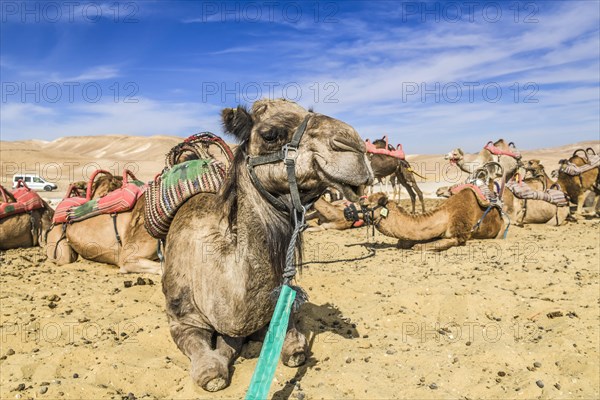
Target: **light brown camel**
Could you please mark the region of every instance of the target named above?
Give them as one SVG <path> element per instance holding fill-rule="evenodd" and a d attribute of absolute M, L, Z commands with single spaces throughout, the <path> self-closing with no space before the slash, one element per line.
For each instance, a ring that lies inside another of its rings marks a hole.
<path fill-rule="evenodd" d="M 389 201 L 387 196 L 380 192 L 369 197 L 366 204 L 372 208 L 376 208 L 374 212 L 375 226 L 382 234 L 399 239 L 398 248 L 412 248 L 415 244 L 434 243 L 434 250 L 444 250 L 454 246 L 464 245 L 469 239 L 492 239 L 497 237 L 501 232 L 504 222 L 497 207 L 492 208 L 483 219 L 479 227 L 475 229 L 474 228 L 487 209 L 479 204 L 475 194 L 470 189 L 465 189 L 450 197 L 438 208 L 422 215 L 414 216 L 409 214 L 395 202 Z M 387 217 L 382 215 L 383 209 L 387 210 Z"/>
<path fill-rule="evenodd" d="M 290 213 L 279 209 L 252 181 L 248 165 L 249 157 L 275 155 L 289 142 L 296 131 L 306 127 L 297 151 L 295 173 L 302 204 L 307 204 L 317 199 L 329 186 L 338 189 L 350 200 L 356 201 L 363 185 L 370 184 L 373 178 L 365 152 L 365 144 L 351 126 L 328 116 L 310 112 L 293 102 L 281 99 L 256 101 L 249 112 L 243 107 L 223 110 L 222 117 L 225 131 L 236 136 L 240 141 L 229 173 L 219 194 L 199 194 L 188 200 L 177 212 L 166 239 L 166 256 L 162 281 L 172 337 L 177 346 L 191 361 L 191 377 L 196 384 L 209 391 L 216 391 L 228 386 L 230 379 L 230 367 L 245 338 L 267 327 L 274 310 L 273 292 L 282 282 L 287 250 L 293 229 Z M 270 196 L 279 201 L 289 202 L 290 185 L 285 165 L 276 158 L 273 163 L 254 167 L 258 180 Z M 288 366 L 299 366 L 306 361 L 307 340 L 295 327 L 291 317 L 282 352 L 282 362 Z"/>
<path fill-rule="evenodd" d="M 523 199 L 516 198 L 511 190 L 505 189 L 502 197 L 503 203 L 503 209 L 515 226 L 522 226 L 525 224 L 535 224 L 562 225 L 566 221 L 570 214 L 570 208 L 567 206 L 559 206 L 543 200 Z M 538 191 L 544 191 L 551 188 L 554 182 L 546 175 L 543 165 L 537 160 L 530 160 L 525 165 L 526 177 L 523 182 L 532 189 Z"/>
<path fill-rule="evenodd" d="M 160 264 L 157 260 L 157 241 L 149 235 L 144 226 L 144 195 L 142 194 L 131 211 L 118 213 L 116 219 L 117 230 L 122 244 L 118 243 L 112 216 L 104 214 L 67 225 L 63 240 L 63 224 L 55 225 L 48 235 L 46 253 L 49 260 L 59 265 L 63 265 L 76 261 L 79 256 L 89 260 L 110 264 L 118 266 L 121 273 L 148 273 L 161 274 Z M 95 180 L 92 193 L 92 199 L 99 198 L 116 189 L 120 188 L 122 184 L 122 178 L 111 175 L 104 175 Z"/>
<path fill-rule="evenodd" d="M 421 203 L 423 214 L 425 211 L 425 206 L 422 192 L 418 186 L 414 175 L 410 170 L 410 165 L 408 161 L 387 155 L 368 153 L 368 155 L 375 178 L 381 187 L 382 180 L 389 176 L 393 191 L 393 199 L 399 199 L 400 190 L 396 188 L 396 183 L 400 183 L 407 191 L 411 199 L 412 207 L 412 212 L 415 213 L 416 203 L 416 196 L 418 196 Z M 395 150 L 394 146 L 387 144 L 384 135 L 384 138 L 373 141 L 373 144 L 376 148 L 383 149 L 387 146 L 389 150 Z M 370 188 L 372 193 L 373 187 Z"/>
<path fill-rule="evenodd" d="M 316 222 L 313 224 L 309 223 L 309 227 L 306 231 L 320 231 L 332 229 L 341 230 L 351 229 L 356 223 L 355 221 L 347 221 L 344 215 L 344 210 L 347 205 L 347 201 L 339 201 L 329 202 L 322 197 L 316 201 L 311 212 L 307 215 L 306 220 Z"/>
<path fill-rule="evenodd" d="M 463 171 L 469 173 L 470 175 L 487 163 L 496 161 L 502 166 L 504 173 L 503 177 L 505 182 L 511 179 L 517 171 L 519 164 L 517 160 L 511 156 L 499 155 L 495 155 L 485 148 L 478 153 L 474 154 L 466 154 L 461 148 L 456 148 L 448 153 L 445 157 L 450 163 L 455 164 Z M 494 143 L 494 146 L 504 151 L 517 152 L 512 142 L 507 145 L 504 139 L 500 139 Z"/>
<path fill-rule="evenodd" d="M 600 175 L 599 177 L 600 168 L 595 168 L 576 176 L 571 176 L 559 169 L 558 173 L 558 177 L 555 183 L 560 190 L 566 193 L 571 201 L 577 204 L 577 208 L 576 215 L 582 215 L 584 203 L 588 192 L 593 191 L 595 194 L 592 210 L 596 210 L 600 196 Z M 576 150 L 568 161 L 579 167 L 583 166 L 588 161 L 577 154 L 582 150 Z M 561 166 L 566 160 L 561 160 Z"/>
<path fill-rule="evenodd" d="M 23 247 L 30 247 L 45 244 L 45 233 L 50 227 L 54 211 L 46 202 L 42 200 L 44 207 L 34 210 L 29 213 L 14 214 L 4 218 L 0 219 L 0 250 L 4 250 Z M 3 187 L 0 188 L 6 195 L 6 200 L 10 203 L 16 201 L 13 195 Z M 0 203 L 4 202 L 4 196 L 0 196 Z"/>

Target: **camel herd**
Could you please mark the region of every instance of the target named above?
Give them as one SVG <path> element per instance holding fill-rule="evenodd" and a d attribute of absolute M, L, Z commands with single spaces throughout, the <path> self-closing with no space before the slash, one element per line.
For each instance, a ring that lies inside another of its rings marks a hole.
<path fill-rule="evenodd" d="M 365 143 L 351 126 L 337 119 L 305 109 L 294 102 L 280 99 L 256 101 L 250 108 L 224 109 L 222 115 L 224 130 L 239 140 L 218 191 L 197 193 L 178 206 L 165 238 L 158 239 L 147 228 L 147 193 L 141 193 L 128 211 L 98 215 L 76 222 L 59 222 L 49 204 L 30 212 L 10 215 L 0 219 L 0 249 L 44 245 L 48 260 L 59 266 L 76 261 L 78 257 L 118 266 L 121 273 L 162 273 L 162 284 L 171 335 L 178 348 L 191 360 L 190 374 L 196 384 L 208 391 L 221 390 L 231 382 L 231 366 L 247 337 L 262 337 L 274 311 L 273 292 L 283 283 L 289 247 L 296 246 L 296 254 L 302 254 L 301 241 L 294 242 L 299 209 L 310 230 L 345 229 L 373 225 L 383 234 L 398 239 L 399 248 L 410 248 L 418 244 L 434 244 L 437 251 L 464 244 L 471 239 L 494 239 L 505 235 L 508 226 L 538 223 L 562 224 L 569 218 L 582 214 L 585 194 L 595 192 L 594 210 L 600 195 L 598 157 L 592 149 L 578 151 L 561 165 L 556 180 L 550 178 L 538 160 L 523 161 L 513 143 L 489 142 L 478 155 L 465 154 L 460 148 L 449 152 L 446 159 L 468 173 L 469 177 L 464 183 L 438 190 L 438 195 L 447 198 L 437 209 L 427 212 L 410 163 L 382 138 L 371 145 L 384 151 L 369 152 Z M 296 367 L 307 361 L 307 340 L 290 319 L 281 357 L 285 365 Z M 123 178 L 106 174 L 92 181 L 72 187 L 87 187 L 92 200 L 101 198 L 124 186 Z M 361 197 L 365 188 L 389 175 L 394 189 L 393 199 L 381 192 Z M 413 212 L 405 211 L 395 200 L 397 182 L 406 187 L 411 199 Z M 344 195 L 342 200 L 328 199 L 322 195 L 327 191 Z M 16 199 L 4 188 L 2 203 L 13 203 Z M 529 198 L 519 198 L 516 188 L 528 188 Z M 572 217 L 568 200 L 577 203 L 577 213 Z M 422 213 L 414 214 L 417 196 L 422 204 Z M 177 161 L 181 166 L 190 160 L 183 158 Z"/>

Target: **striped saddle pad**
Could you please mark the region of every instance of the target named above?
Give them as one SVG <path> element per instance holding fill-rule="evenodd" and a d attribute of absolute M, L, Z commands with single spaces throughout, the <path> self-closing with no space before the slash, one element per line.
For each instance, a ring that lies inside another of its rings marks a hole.
<path fill-rule="evenodd" d="M 201 193 L 217 193 L 221 186 L 226 175 L 225 163 L 212 159 L 196 159 L 177 164 L 160 175 L 148 187 L 145 198 L 145 227 L 152 236 L 158 239 L 166 239 L 169 227 L 177 211 L 182 204 L 194 195 Z"/>
<path fill-rule="evenodd" d="M 592 169 L 600 167 L 600 155 L 588 155 L 588 163 L 581 166 L 578 166 L 568 161 L 563 163 L 560 168 L 559 171 L 571 176 L 577 176 L 582 174 Z"/>
<path fill-rule="evenodd" d="M 516 197 L 520 199 L 531 200 L 542 200 L 553 204 L 557 206 L 566 206 L 569 204 L 565 195 L 562 191 L 554 189 L 548 189 L 544 191 L 533 190 L 532 188 L 524 182 L 509 181 L 506 186 L 514 195 Z"/>
<path fill-rule="evenodd" d="M 19 180 L 16 188 L 12 193 L 15 199 L 15 202 L 10 202 L 4 187 L 0 186 L 3 202 L 0 205 L 0 219 L 13 215 L 29 212 L 44 207 L 43 201 L 39 195 L 26 186 L 26 185 L 23 181 Z"/>
<path fill-rule="evenodd" d="M 458 184 L 451 187 L 450 190 L 451 194 L 454 195 L 465 189 L 471 190 L 476 196 L 479 205 L 483 207 L 487 207 L 491 204 L 497 204 L 499 200 L 497 194 L 484 185 L 476 185 L 472 183 L 465 183 L 463 184 Z"/>

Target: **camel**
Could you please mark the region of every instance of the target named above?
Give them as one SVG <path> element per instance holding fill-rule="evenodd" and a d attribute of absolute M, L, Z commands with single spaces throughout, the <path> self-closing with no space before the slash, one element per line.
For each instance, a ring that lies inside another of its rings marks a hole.
<path fill-rule="evenodd" d="M 583 215 L 583 206 L 588 192 L 593 191 L 595 194 L 592 210 L 596 210 L 600 197 L 600 168 L 593 168 L 579 175 L 569 175 L 563 170 L 563 166 L 568 162 L 580 167 L 588 163 L 588 152 L 582 149 L 577 149 L 569 159 L 560 161 L 561 167 L 558 171 L 557 179 L 555 183 L 558 189 L 566 193 L 570 200 L 577 204 L 577 208 L 576 215 L 580 216 Z M 582 151 L 585 153 L 583 157 L 577 154 Z"/>
<path fill-rule="evenodd" d="M 344 215 L 344 209 L 347 207 L 348 201 L 341 201 L 329 202 L 322 197 L 315 202 L 311 211 L 306 217 L 306 221 L 316 221 L 316 224 L 310 226 L 306 231 L 320 231 L 332 229 L 339 230 L 343 230 L 350 229 L 357 226 L 361 226 L 361 224 L 354 221 L 348 221 Z"/>
<path fill-rule="evenodd" d="M 570 215 L 570 208 L 567 206 L 558 206 L 554 204 L 543 200 L 523 199 L 516 198 L 511 190 L 505 190 L 502 197 L 503 203 L 503 209 L 515 226 L 522 226 L 525 224 L 545 224 L 558 226 L 564 224 L 567 219 Z M 525 165 L 526 177 L 523 181 L 532 189 L 538 191 L 545 191 L 553 186 L 554 183 L 546 174 L 543 166 L 539 160 L 530 160 Z"/>
<path fill-rule="evenodd" d="M 10 215 L 4 218 L 0 219 L 0 250 L 5 250 L 24 247 L 33 247 L 45 243 L 45 232 L 50 228 L 54 211 L 43 199 L 43 208 L 35 209 L 30 212 Z M 0 197 L 0 204 L 5 202 L 12 203 L 17 201 L 10 192 L 0 185 L 0 191 L 3 193 Z"/>
<path fill-rule="evenodd" d="M 237 355 L 245 338 L 263 330 L 268 324 L 274 310 L 274 290 L 286 281 L 283 274 L 286 263 L 286 252 L 295 228 L 294 215 L 301 219 L 289 206 L 297 194 L 302 205 L 313 203 L 329 186 L 338 189 L 351 201 L 356 201 L 364 185 L 372 183 L 373 177 L 366 155 L 365 144 L 350 125 L 328 116 L 308 111 L 293 102 L 282 99 L 272 100 L 264 99 L 255 102 L 249 111 L 243 106 L 222 110 L 223 129 L 241 141 L 227 176 L 218 194 L 201 193 L 189 199 L 176 213 L 166 239 L 164 273 L 162 281 L 172 338 L 179 348 L 191 361 L 191 377 L 196 384 L 208 391 L 218 391 L 229 385 L 231 364 Z M 282 352 L 282 360 L 285 365 L 295 368 L 306 361 L 307 340 L 290 321 Z M 281 159 L 282 150 L 288 155 L 287 166 L 291 165 L 290 155 L 296 160 L 291 175 Z M 250 162 L 261 156 L 271 157 L 268 164 L 250 167 Z M 290 140 L 302 134 L 299 146 L 290 147 Z M 292 191 L 294 176 L 299 188 Z M 300 241 L 296 250 L 301 254 Z"/>
<path fill-rule="evenodd" d="M 450 197 L 437 209 L 418 216 L 411 215 L 395 202 L 389 200 L 385 194 L 379 193 L 370 196 L 365 204 L 374 209 L 375 226 L 382 234 L 399 239 L 398 248 L 410 249 L 416 244 L 433 243 L 436 251 L 445 250 L 454 246 L 464 245 L 469 239 L 492 239 L 497 237 L 500 233 L 504 224 L 500 211 L 493 206 L 482 220 L 487 208 L 480 205 L 474 192 L 468 189 L 464 189 Z M 387 210 L 387 215 L 382 214 L 383 209 Z M 474 227 L 481 221 L 479 228 Z"/>
<path fill-rule="evenodd" d="M 118 213 L 116 219 L 116 229 L 122 242 L 118 242 L 112 217 L 104 214 L 71 224 L 67 224 L 63 239 L 63 224 L 56 225 L 49 231 L 46 248 L 46 252 L 48 259 L 58 265 L 62 265 L 74 262 L 80 256 L 86 259 L 118 266 L 121 273 L 146 273 L 161 274 L 160 264 L 157 260 L 157 241 L 149 235 L 144 226 L 144 194 L 142 194 L 131 211 Z M 108 174 L 101 176 L 93 182 L 92 199 L 99 198 L 122 186 L 122 178 Z"/>
<path fill-rule="evenodd" d="M 383 178 L 390 176 L 390 180 L 393 190 L 393 199 L 399 198 L 399 190 L 396 189 L 396 182 L 400 183 L 407 191 L 411 199 L 412 207 L 412 212 L 415 213 L 416 203 L 416 195 L 418 196 L 421 203 L 423 214 L 425 211 L 425 206 L 422 192 L 416 182 L 414 175 L 410 170 L 410 164 L 405 160 L 382 154 L 375 154 L 369 153 L 368 155 L 375 178 L 381 186 Z M 377 148 L 386 148 L 386 142 L 385 138 L 374 140 L 373 144 Z M 394 146 L 387 144 L 389 150 L 395 150 Z"/>
<path fill-rule="evenodd" d="M 517 171 L 519 165 L 519 161 L 511 156 L 499 155 L 495 155 L 486 148 L 482 149 L 479 153 L 473 154 L 465 154 L 462 149 L 456 148 L 445 155 L 445 159 L 450 161 L 451 164 L 456 164 L 461 170 L 470 174 L 480 168 L 487 163 L 495 161 L 499 163 L 502 167 L 504 172 L 502 176 L 504 182 L 508 182 L 514 175 Z M 492 144 L 499 149 L 508 152 L 517 152 L 512 142 L 507 145 L 503 138 Z"/>

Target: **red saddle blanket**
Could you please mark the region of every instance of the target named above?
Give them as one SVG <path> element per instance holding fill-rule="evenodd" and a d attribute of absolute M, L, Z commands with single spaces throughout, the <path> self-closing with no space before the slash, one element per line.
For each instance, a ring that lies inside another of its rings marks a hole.
<path fill-rule="evenodd" d="M 3 201 L 0 205 L 0 219 L 13 215 L 32 211 L 44 207 L 44 203 L 40 196 L 29 188 L 27 186 L 21 179 L 17 183 L 17 188 L 12 193 L 15 199 L 15 202 L 10 202 L 4 188 L 0 186 L 0 190 L 2 193 Z"/>
<path fill-rule="evenodd" d="M 365 140 L 366 150 L 368 153 L 385 155 L 397 158 L 404 160 L 405 158 L 405 154 L 403 151 L 402 145 L 398 144 L 395 150 L 389 150 L 387 143 L 387 136 L 386 139 L 386 148 L 378 148 L 367 139 Z"/>
<path fill-rule="evenodd" d="M 139 182 L 129 170 L 124 170 L 123 175 L 123 183 L 121 188 L 117 189 L 98 199 L 91 199 L 93 183 L 97 175 L 101 173 L 110 174 L 109 172 L 102 170 L 97 170 L 92 175 L 87 185 L 86 194 L 84 198 L 77 188 L 72 184 L 69 188 L 65 197 L 57 207 L 55 211 L 53 223 L 69 223 L 81 221 L 102 214 L 113 214 L 131 210 L 136 203 L 138 199 L 144 191 L 146 186 L 140 181 Z M 131 181 L 127 178 L 132 177 Z"/>
<path fill-rule="evenodd" d="M 509 151 L 503 150 L 495 146 L 494 145 L 492 141 L 489 141 L 484 148 L 485 149 L 491 152 L 492 154 L 497 155 L 509 156 L 516 159 L 520 159 L 521 158 L 521 154 L 516 149 L 513 151 Z"/>
<path fill-rule="evenodd" d="M 488 188 L 484 186 L 478 186 L 474 184 L 470 183 L 465 183 L 463 184 L 458 184 L 451 187 L 450 190 L 451 194 L 454 195 L 465 189 L 471 190 L 476 196 L 478 203 L 483 207 L 488 207 L 490 204 L 492 199 L 497 199 L 497 195 Z"/>

